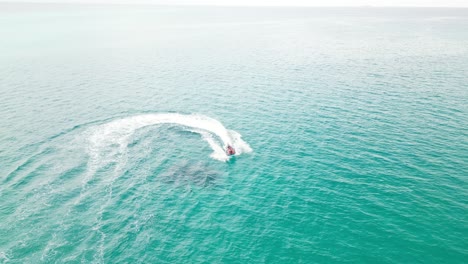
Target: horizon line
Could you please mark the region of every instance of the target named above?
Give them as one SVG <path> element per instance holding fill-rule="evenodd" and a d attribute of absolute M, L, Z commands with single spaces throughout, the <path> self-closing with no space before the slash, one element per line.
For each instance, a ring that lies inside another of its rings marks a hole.
<path fill-rule="evenodd" d="M 436 5 L 428 6 L 406 5 L 398 5 L 394 6 L 386 5 L 321 5 L 247 5 L 225 4 L 185 4 L 177 3 L 165 4 L 161 3 L 141 2 L 116 2 L 82 1 L 61 2 L 57 1 L 22 1 L 0 0 L 0 4 L 48 4 L 71 5 L 112 5 L 127 6 L 125 5 L 134 6 L 142 5 L 145 6 L 154 6 L 177 7 L 259 7 L 272 8 L 270 7 L 279 8 L 283 7 L 286 8 L 300 7 L 303 8 L 453 8 L 468 9 L 468 5 L 466 6 L 448 6 Z"/>

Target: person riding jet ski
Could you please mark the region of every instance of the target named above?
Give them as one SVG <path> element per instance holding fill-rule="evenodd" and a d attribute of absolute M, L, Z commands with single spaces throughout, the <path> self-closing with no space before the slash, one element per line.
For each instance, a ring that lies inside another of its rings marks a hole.
<path fill-rule="evenodd" d="M 230 156 L 235 154 L 236 153 L 234 148 L 229 145 L 227 145 L 226 152 L 227 155 Z"/>

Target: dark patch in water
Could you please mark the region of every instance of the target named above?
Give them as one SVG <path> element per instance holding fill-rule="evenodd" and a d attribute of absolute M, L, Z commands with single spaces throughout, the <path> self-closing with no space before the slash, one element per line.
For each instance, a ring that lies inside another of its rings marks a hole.
<path fill-rule="evenodd" d="M 192 162 L 184 160 L 166 169 L 159 177 L 163 182 L 167 183 L 171 183 L 177 185 L 188 185 L 193 184 L 202 187 L 206 187 L 214 185 L 216 180 L 220 177 L 221 173 L 217 171 L 210 168 L 206 163 L 200 162 Z"/>

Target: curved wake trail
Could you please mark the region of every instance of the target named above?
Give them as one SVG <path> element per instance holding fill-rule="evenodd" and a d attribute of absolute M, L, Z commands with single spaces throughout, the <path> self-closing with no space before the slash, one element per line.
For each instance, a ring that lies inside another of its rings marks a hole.
<path fill-rule="evenodd" d="M 104 162 L 108 159 L 114 160 L 115 157 L 125 155 L 130 138 L 135 132 L 135 131 L 144 127 L 159 124 L 174 124 L 186 127 L 188 131 L 194 132 L 200 134 L 204 140 L 208 142 L 213 151 L 210 157 L 222 161 L 226 161 L 229 159 L 224 150 L 227 145 L 233 146 L 236 150 L 236 155 L 253 151 L 246 142 L 242 140 L 241 135 L 235 131 L 226 129 L 220 121 L 206 116 L 194 114 L 186 115 L 175 113 L 160 113 L 158 114 L 145 114 L 114 120 L 93 128 L 89 137 L 88 151 L 92 163 L 99 163 Z"/>

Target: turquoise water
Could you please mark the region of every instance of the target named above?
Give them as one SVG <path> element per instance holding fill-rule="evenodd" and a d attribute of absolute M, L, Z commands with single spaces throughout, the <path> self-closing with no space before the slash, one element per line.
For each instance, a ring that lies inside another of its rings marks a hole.
<path fill-rule="evenodd" d="M 0 263 L 119 263 L 322 263 L 345 262 L 374 263 L 467 263 L 468 248 L 468 9 L 357 9 L 241 8 L 55 5 L 26 5 L 0 4 Z M 240 154 L 229 159 L 223 153 L 224 144 L 234 144 Z"/>

